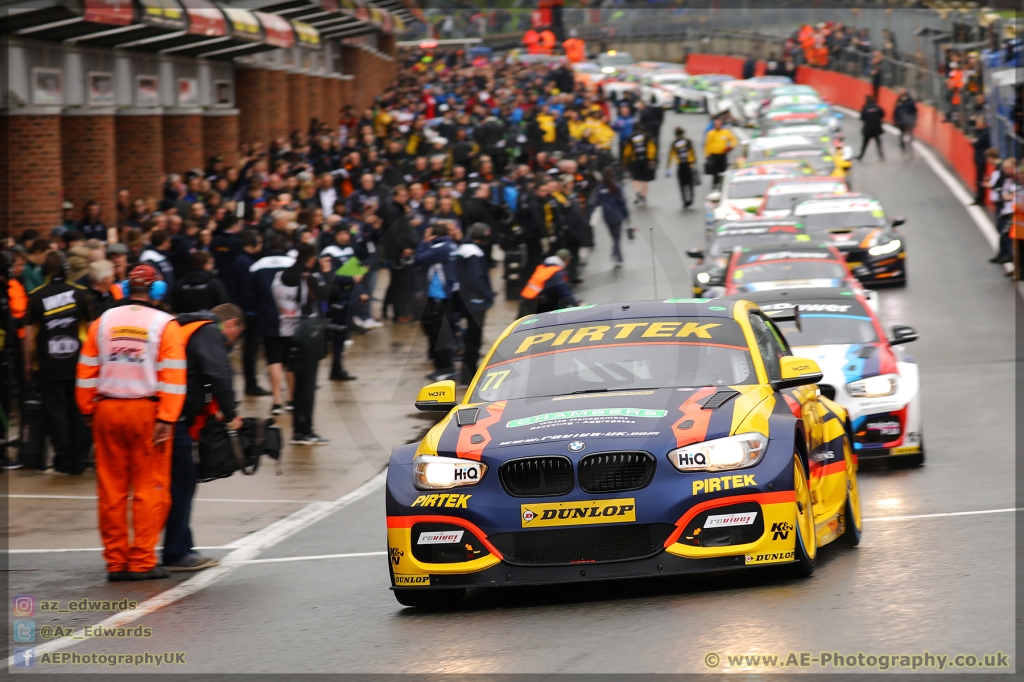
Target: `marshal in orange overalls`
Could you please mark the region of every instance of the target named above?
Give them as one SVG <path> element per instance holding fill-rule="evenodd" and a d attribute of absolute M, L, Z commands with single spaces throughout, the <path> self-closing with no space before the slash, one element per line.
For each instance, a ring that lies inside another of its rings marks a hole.
<path fill-rule="evenodd" d="M 76 378 L 76 401 L 82 414 L 93 416 L 100 531 L 104 545 L 104 557 L 109 572 L 145 573 L 157 565 L 155 550 L 170 507 L 171 438 L 158 445 L 154 441 L 155 422 L 176 423 L 183 408 L 186 391 L 186 357 L 182 331 L 172 316 L 140 301 L 110 309 L 90 326 L 86 342 L 80 354 Z M 130 543 L 127 510 L 129 492 L 132 496 L 132 521 L 134 536 Z"/>

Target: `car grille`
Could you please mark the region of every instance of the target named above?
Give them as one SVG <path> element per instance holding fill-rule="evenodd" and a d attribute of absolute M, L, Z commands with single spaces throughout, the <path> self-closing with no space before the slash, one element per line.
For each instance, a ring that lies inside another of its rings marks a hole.
<path fill-rule="evenodd" d="M 589 455 L 581 459 L 578 466 L 578 475 L 581 488 L 587 492 L 596 493 L 637 490 L 646 486 L 653 476 L 655 469 L 655 458 L 647 452 L 608 452 Z"/>
<path fill-rule="evenodd" d="M 553 496 L 566 494 L 572 490 L 573 484 L 572 464 L 568 458 L 559 456 L 547 456 L 520 459 L 509 461 L 503 464 L 499 471 L 499 479 L 506 492 L 511 496 L 520 497 Z"/>
<path fill-rule="evenodd" d="M 632 524 L 630 525 L 567 529 L 539 530 L 494 535 L 489 539 L 502 553 L 507 562 L 526 564 L 564 564 L 624 560 L 649 556 L 661 550 L 665 541 L 676 527 L 671 524 Z"/>
<path fill-rule="evenodd" d="M 893 414 L 891 415 L 881 415 L 870 417 L 866 420 L 857 435 L 862 442 L 870 444 L 880 444 L 897 440 L 903 431 L 899 415 Z"/>

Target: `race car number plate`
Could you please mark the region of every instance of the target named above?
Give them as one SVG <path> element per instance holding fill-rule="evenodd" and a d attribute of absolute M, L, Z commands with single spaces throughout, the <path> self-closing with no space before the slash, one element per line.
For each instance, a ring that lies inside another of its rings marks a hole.
<path fill-rule="evenodd" d="M 553 503 L 525 504 L 521 506 L 522 527 L 527 528 L 635 522 L 635 498 L 614 499 Z"/>

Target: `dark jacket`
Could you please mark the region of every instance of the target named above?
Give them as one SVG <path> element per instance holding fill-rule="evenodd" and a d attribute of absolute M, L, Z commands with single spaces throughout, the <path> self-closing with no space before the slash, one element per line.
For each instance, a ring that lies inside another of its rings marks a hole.
<path fill-rule="evenodd" d="M 458 288 L 455 293 L 455 298 L 458 309 L 466 315 L 471 315 L 489 309 L 493 304 L 495 295 L 490 282 L 487 259 L 481 247 L 474 243 L 466 243 L 458 246 L 453 255 L 454 262 L 458 280 Z"/>
<path fill-rule="evenodd" d="M 211 243 L 211 249 L 218 275 L 225 282 L 230 292 L 232 288 L 228 281 L 233 276 L 231 266 L 238 255 L 242 252 L 243 244 L 240 233 L 231 233 L 222 231 L 215 236 Z"/>
<path fill-rule="evenodd" d="M 180 314 L 176 319 L 183 328 L 193 323 L 206 321 L 191 333 L 186 344 L 187 376 L 187 387 L 184 407 L 180 418 L 190 427 L 206 403 L 206 396 L 211 395 L 217 402 L 220 410 L 228 422 L 236 417 L 232 370 L 225 338 L 218 328 L 215 315 L 207 313 Z"/>
<path fill-rule="evenodd" d="M 869 137 L 880 136 L 883 131 L 882 123 L 884 118 L 884 112 L 876 102 L 865 104 L 861 111 L 862 129 L 862 135 Z"/>
<path fill-rule="evenodd" d="M 152 249 L 147 249 L 140 254 L 139 264 L 149 263 L 159 270 L 169 289 L 173 288 L 175 277 L 175 271 L 167 257 L 169 252 Z"/>
<path fill-rule="evenodd" d="M 742 68 L 742 79 L 746 79 L 753 78 L 756 72 L 756 61 L 753 59 L 748 59 L 744 61 Z"/>
<path fill-rule="evenodd" d="M 296 260 L 278 251 L 269 250 L 264 252 L 264 256 L 250 266 L 250 286 L 252 293 L 251 303 L 252 309 L 258 320 L 260 334 L 265 337 L 278 337 L 282 336 L 279 324 L 278 308 L 273 291 L 274 281 L 279 274 L 294 264 Z"/>
<path fill-rule="evenodd" d="M 619 225 L 629 218 L 629 211 L 623 192 L 620 187 L 618 194 L 614 193 L 606 186 L 602 184 L 598 188 L 595 193 L 595 209 L 600 206 L 605 223 L 609 226 Z"/>
<path fill-rule="evenodd" d="M 985 129 L 978 131 L 976 139 L 972 144 L 974 151 L 974 159 L 976 163 L 985 164 L 985 153 L 991 146 L 991 137 L 989 129 Z"/>
<path fill-rule="evenodd" d="M 250 270 L 255 261 L 252 255 L 243 250 L 234 260 L 229 268 L 230 276 L 225 277 L 225 281 L 231 302 L 239 306 L 248 314 L 254 313 L 252 277 Z"/>
<path fill-rule="evenodd" d="M 215 306 L 231 302 L 227 289 L 222 281 L 211 272 L 204 270 L 191 270 L 175 282 L 167 301 L 170 308 L 178 314 L 193 313 L 212 310 Z"/>
<path fill-rule="evenodd" d="M 194 237 L 181 233 L 171 236 L 171 248 L 167 256 L 174 270 L 176 279 L 182 277 L 189 271 L 190 264 L 189 262 L 193 249 L 197 248 L 197 241 Z"/>
<path fill-rule="evenodd" d="M 909 96 L 898 98 L 895 106 L 894 115 L 895 122 L 898 127 L 904 127 L 912 129 L 916 126 L 918 112 L 916 102 Z"/>
<path fill-rule="evenodd" d="M 105 243 L 107 240 L 107 226 L 102 223 L 98 218 L 95 222 L 91 222 L 86 218 L 82 218 L 77 223 L 75 227 L 79 231 L 85 236 L 85 239 L 96 239 Z"/>
<path fill-rule="evenodd" d="M 549 236 L 546 227 L 544 204 L 546 200 L 539 197 L 532 191 L 521 192 L 519 199 L 519 208 L 517 212 L 517 218 L 522 230 L 524 238 L 528 241 L 535 241 Z"/>
<path fill-rule="evenodd" d="M 380 240 L 379 247 L 381 258 L 392 262 L 392 266 L 397 265 L 404 249 L 415 249 L 419 240 L 416 231 L 412 226 L 403 206 L 392 201 L 388 201 L 381 209 L 383 235 Z"/>
<path fill-rule="evenodd" d="M 429 285 L 432 274 L 430 270 L 434 265 L 440 265 L 443 272 L 444 286 L 446 295 L 451 298 L 454 290 L 458 289 L 458 274 L 453 261 L 454 253 L 459 246 L 446 236 L 427 241 L 422 241 L 417 245 L 415 255 L 415 264 L 427 272 L 428 291 L 429 295 Z"/>

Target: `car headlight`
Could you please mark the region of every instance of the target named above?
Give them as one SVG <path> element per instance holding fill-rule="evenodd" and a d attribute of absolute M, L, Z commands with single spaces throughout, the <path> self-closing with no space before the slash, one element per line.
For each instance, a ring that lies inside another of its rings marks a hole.
<path fill-rule="evenodd" d="M 415 458 L 413 463 L 414 483 L 416 488 L 423 490 L 444 490 L 456 487 L 477 485 L 482 479 L 487 469 L 487 465 L 479 462 L 454 458 L 423 455 Z"/>
<path fill-rule="evenodd" d="M 716 471 L 738 469 L 753 466 L 761 459 L 768 445 L 768 437 L 760 433 L 754 432 L 702 442 L 671 450 L 668 454 L 669 461 L 676 469 L 683 472 L 698 471 Z"/>
<path fill-rule="evenodd" d="M 869 255 L 874 256 L 880 256 L 892 253 L 900 249 L 901 245 L 901 240 L 897 239 L 894 239 L 886 243 L 871 247 L 868 250 Z"/>
<path fill-rule="evenodd" d="M 847 391 L 852 397 L 865 398 L 886 396 L 894 394 L 898 389 L 898 375 L 894 374 L 888 374 L 871 377 L 848 383 L 846 386 Z"/>
<path fill-rule="evenodd" d="M 733 212 L 729 212 L 724 215 L 724 220 L 733 221 L 740 220 L 742 217 L 740 213 Z"/>
<path fill-rule="evenodd" d="M 710 274 L 707 272 L 699 272 L 696 276 L 697 281 L 702 284 L 707 284 L 710 280 Z"/>

